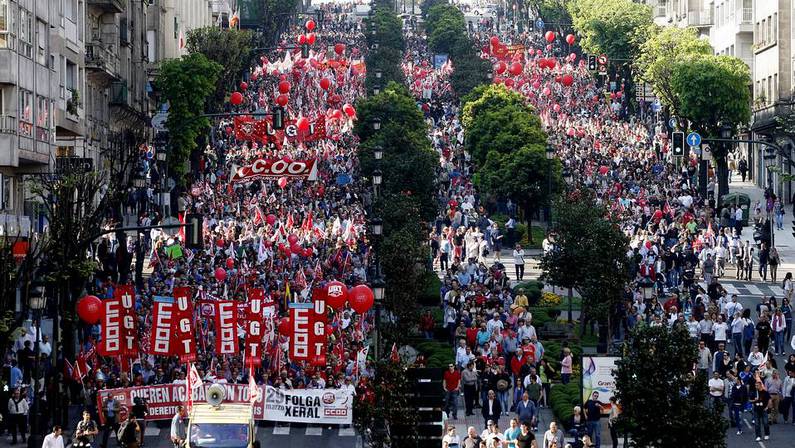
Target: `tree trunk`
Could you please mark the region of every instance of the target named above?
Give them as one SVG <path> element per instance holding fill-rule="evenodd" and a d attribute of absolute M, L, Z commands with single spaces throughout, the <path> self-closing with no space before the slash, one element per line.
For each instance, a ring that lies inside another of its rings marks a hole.
<path fill-rule="evenodd" d="M 572 318 L 572 312 L 573 292 L 573 288 L 569 287 L 567 296 L 569 301 L 568 306 L 568 323 L 572 323 L 573 319 Z"/>
<path fill-rule="evenodd" d="M 716 207 L 719 208 L 720 201 L 723 196 L 729 193 L 729 174 L 728 165 L 726 157 L 715 158 L 717 171 L 718 185 L 718 195 L 715 199 Z"/>
<path fill-rule="evenodd" d="M 530 201 L 525 201 L 524 211 L 525 213 L 525 219 L 527 226 L 528 240 L 529 244 L 533 244 L 532 225 L 533 210 L 532 210 Z"/>

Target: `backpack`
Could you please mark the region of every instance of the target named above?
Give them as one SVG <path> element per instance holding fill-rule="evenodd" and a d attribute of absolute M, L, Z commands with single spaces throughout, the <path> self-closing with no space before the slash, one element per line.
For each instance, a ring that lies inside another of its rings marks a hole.
<path fill-rule="evenodd" d="M 747 322 L 743 330 L 743 337 L 746 339 L 753 339 L 754 333 L 755 327 L 754 329 L 754 324 L 750 322 Z"/>

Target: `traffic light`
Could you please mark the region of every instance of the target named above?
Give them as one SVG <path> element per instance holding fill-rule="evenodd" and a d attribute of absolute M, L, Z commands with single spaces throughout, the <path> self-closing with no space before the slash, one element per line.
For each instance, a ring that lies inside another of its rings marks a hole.
<path fill-rule="evenodd" d="M 534 21 L 531 17 L 528 21 L 528 30 L 529 32 L 533 32 L 534 30 L 535 24 L 534 26 Z"/>
<path fill-rule="evenodd" d="M 273 128 L 276 130 L 282 130 L 284 127 L 284 110 L 281 106 L 276 106 L 273 111 Z"/>
<path fill-rule="evenodd" d="M 304 59 L 308 59 L 309 57 L 309 44 L 302 44 L 301 47 L 301 57 Z"/>
<path fill-rule="evenodd" d="M 596 71 L 597 69 L 597 59 L 596 55 L 590 54 L 592 55 L 588 55 L 588 70 L 591 71 Z"/>
<path fill-rule="evenodd" d="M 185 220 L 186 228 L 185 226 L 186 240 L 186 248 L 203 250 L 203 215 L 199 214 L 186 214 Z"/>
<path fill-rule="evenodd" d="M 685 137 L 683 132 L 678 131 L 672 133 L 672 141 L 673 155 L 679 157 L 683 157 L 685 154 Z"/>

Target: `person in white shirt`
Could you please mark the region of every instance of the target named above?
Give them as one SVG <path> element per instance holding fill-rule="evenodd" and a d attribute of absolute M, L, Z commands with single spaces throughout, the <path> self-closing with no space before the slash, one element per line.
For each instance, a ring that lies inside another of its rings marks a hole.
<path fill-rule="evenodd" d="M 45 437 L 42 444 L 42 448 L 64 448 L 64 444 L 62 434 L 62 429 L 59 425 L 55 425 L 52 432 Z"/>
<path fill-rule="evenodd" d="M 749 353 L 747 360 L 754 370 L 764 364 L 765 360 L 765 356 L 761 353 L 756 345 L 752 349 L 750 355 Z"/>
<path fill-rule="evenodd" d="M 521 281 L 523 280 L 525 265 L 525 259 L 524 261 L 525 252 L 520 244 L 516 244 L 513 254 L 514 263 L 516 280 Z"/>
<path fill-rule="evenodd" d="M 720 377 L 719 372 L 715 371 L 712 378 L 710 378 L 708 382 L 709 392 L 712 401 L 713 409 L 718 410 L 722 409 L 723 400 L 724 396 L 725 385 L 724 381 Z"/>
<path fill-rule="evenodd" d="M 460 438 L 456 433 L 456 429 L 454 425 L 449 425 L 447 434 L 443 437 L 442 444 L 442 448 L 459 448 L 460 444 Z"/>
<path fill-rule="evenodd" d="M 715 346 L 716 346 L 727 341 L 728 331 L 728 325 L 723 321 L 723 317 L 721 315 L 717 315 L 716 321 L 713 325 L 714 341 Z"/>

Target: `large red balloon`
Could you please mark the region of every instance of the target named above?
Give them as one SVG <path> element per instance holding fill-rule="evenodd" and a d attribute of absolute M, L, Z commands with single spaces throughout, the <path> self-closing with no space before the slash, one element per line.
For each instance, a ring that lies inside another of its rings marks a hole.
<path fill-rule="evenodd" d="M 603 165 L 599 167 L 599 172 L 601 175 L 605 175 L 608 173 L 609 169 L 609 167 Z"/>
<path fill-rule="evenodd" d="M 283 189 L 287 186 L 288 181 L 287 177 L 286 177 L 283 176 L 278 179 L 277 183 L 280 188 Z"/>
<path fill-rule="evenodd" d="M 566 41 L 569 45 L 573 45 L 576 39 L 574 35 L 572 34 L 568 34 L 566 37 Z"/>
<path fill-rule="evenodd" d="M 513 79 L 511 78 L 509 78 L 504 81 L 505 87 L 506 85 L 509 89 L 510 88 L 514 87 L 515 83 Z"/>
<path fill-rule="evenodd" d="M 365 313 L 371 309 L 374 303 L 374 295 L 372 289 L 365 285 L 358 285 L 350 289 L 349 295 L 349 299 L 351 306 L 357 313 L 361 314 Z"/>
<path fill-rule="evenodd" d="M 552 31 L 547 31 L 545 34 L 545 39 L 550 43 L 554 41 L 556 37 L 555 33 Z"/>
<path fill-rule="evenodd" d="M 562 78 L 562 84 L 565 86 L 571 86 L 573 83 L 573 76 L 569 74 L 565 74 Z"/>
<path fill-rule="evenodd" d="M 280 335 L 289 336 L 292 334 L 292 323 L 289 317 L 284 317 L 278 322 L 277 329 Z"/>
<path fill-rule="evenodd" d="M 306 35 L 301 34 L 298 38 L 298 43 L 301 45 L 303 45 L 307 43 L 307 39 Z"/>
<path fill-rule="evenodd" d="M 228 257 L 226 261 L 226 265 L 228 269 L 230 269 L 234 268 L 235 261 L 232 257 Z"/>
<path fill-rule="evenodd" d="M 286 94 L 290 91 L 291 85 L 288 81 L 281 81 L 278 85 L 278 91 L 282 94 Z"/>
<path fill-rule="evenodd" d="M 345 45 L 341 43 L 337 43 L 334 47 L 334 50 L 337 55 L 342 55 L 345 51 L 346 47 Z"/>
<path fill-rule="evenodd" d="M 241 90 L 246 91 L 248 87 L 248 84 L 244 81 L 240 83 L 240 88 Z"/>
<path fill-rule="evenodd" d="M 336 310 L 340 310 L 344 307 L 345 303 L 348 298 L 348 289 L 345 284 L 339 281 L 332 281 L 326 284 L 325 289 L 326 302 L 329 307 Z"/>
<path fill-rule="evenodd" d="M 316 24 L 313 19 L 312 21 L 311 19 L 307 21 L 305 25 L 306 29 L 311 32 L 312 31 L 315 29 L 316 25 Z"/>
<path fill-rule="evenodd" d="M 284 94 L 277 95 L 276 102 L 279 106 L 284 107 L 288 104 L 289 99 L 288 95 Z"/>
<path fill-rule="evenodd" d="M 328 90 L 329 89 L 331 85 L 331 81 L 327 78 L 322 78 L 319 83 L 320 87 L 324 90 Z"/>
<path fill-rule="evenodd" d="M 549 96 L 551 92 L 551 89 L 548 87 L 544 87 L 542 91 L 543 95 L 545 96 Z"/>
<path fill-rule="evenodd" d="M 238 92 L 233 92 L 230 97 L 230 100 L 231 104 L 236 105 L 236 106 L 242 104 L 244 99 L 242 93 Z"/>
<path fill-rule="evenodd" d="M 103 310 L 102 301 L 94 295 L 86 295 L 77 302 L 77 313 L 81 320 L 88 324 L 93 325 L 99 323 L 102 316 Z"/>
<path fill-rule="evenodd" d="M 310 123 L 307 117 L 301 117 L 297 120 L 296 124 L 299 131 L 306 132 L 308 131 L 310 127 Z"/>
<path fill-rule="evenodd" d="M 510 73 L 514 76 L 517 76 L 522 73 L 523 69 L 522 64 L 518 62 L 513 62 L 510 67 L 509 69 Z"/>
<path fill-rule="evenodd" d="M 269 214 L 266 216 L 266 220 L 267 224 L 272 225 L 274 225 L 277 219 L 277 217 L 273 214 Z"/>
<path fill-rule="evenodd" d="M 288 242 L 292 245 L 296 244 L 298 241 L 298 236 L 294 234 L 290 234 L 287 239 L 288 239 Z"/>
<path fill-rule="evenodd" d="M 220 267 L 216 268 L 216 269 L 214 274 L 217 281 L 221 282 L 225 280 L 227 276 L 227 271 Z"/>
<path fill-rule="evenodd" d="M 497 74 L 503 74 L 506 70 L 506 64 L 503 62 L 501 61 L 496 64 L 494 69 Z"/>
<path fill-rule="evenodd" d="M 316 36 L 314 33 L 310 33 L 307 37 L 307 43 L 310 45 L 314 45 L 316 41 Z"/>
<path fill-rule="evenodd" d="M 344 111 L 347 116 L 352 118 L 356 116 L 356 112 L 355 108 L 351 105 L 347 103 L 343 106 L 342 110 Z"/>

